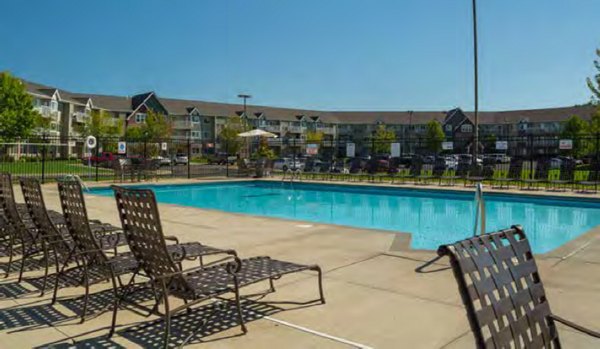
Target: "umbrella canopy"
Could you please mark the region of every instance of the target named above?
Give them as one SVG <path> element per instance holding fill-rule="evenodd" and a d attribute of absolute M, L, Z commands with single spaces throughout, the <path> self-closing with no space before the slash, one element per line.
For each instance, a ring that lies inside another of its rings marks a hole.
<path fill-rule="evenodd" d="M 238 134 L 239 137 L 262 137 L 273 138 L 277 138 L 277 135 L 260 129 L 255 129 L 253 130 L 241 133 Z"/>

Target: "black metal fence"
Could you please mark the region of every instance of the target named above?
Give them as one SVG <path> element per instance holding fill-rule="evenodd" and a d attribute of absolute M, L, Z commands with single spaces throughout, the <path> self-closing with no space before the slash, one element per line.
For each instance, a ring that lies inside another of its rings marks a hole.
<path fill-rule="evenodd" d="M 387 139 L 342 136 L 311 140 L 287 137 L 262 139 L 250 138 L 234 147 L 225 142 L 215 142 L 209 152 L 193 139 L 169 138 L 149 141 L 111 137 L 99 138 L 93 148 L 86 146 L 86 138 L 43 135 L 23 141 L 0 141 L 0 171 L 10 172 L 16 176 L 37 176 L 44 182 L 68 175 L 77 175 L 86 181 L 113 180 L 122 181 L 153 178 L 189 178 L 221 176 L 255 175 L 253 163 L 260 158 L 269 157 L 268 166 L 271 173 L 296 168 L 302 173 L 358 174 L 377 175 L 379 179 L 419 176 L 439 178 L 445 176 L 482 178 L 492 180 L 514 177 L 515 182 L 525 183 L 535 180 L 544 180 L 555 183 L 594 183 L 600 179 L 600 133 L 570 138 L 558 135 L 504 137 L 492 135 L 481 135 L 477 150 L 478 158 L 473 157 L 475 145 L 471 137 L 447 137 L 443 139 L 430 139 L 422 137 Z"/>

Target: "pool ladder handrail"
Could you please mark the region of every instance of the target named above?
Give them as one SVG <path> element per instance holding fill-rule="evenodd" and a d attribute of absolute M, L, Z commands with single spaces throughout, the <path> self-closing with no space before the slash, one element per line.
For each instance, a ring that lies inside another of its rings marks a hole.
<path fill-rule="evenodd" d="M 479 224 L 477 223 L 481 222 L 480 227 L 480 235 L 484 235 L 486 230 L 485 226 L 486 216 L 485 206 L 485 202 L 483 194 L 483 185 L 481 182 L 477 182 L 475 186 L 475 201 L 476 207 L 474 227 L 473 236 L 477 236 L 477 229 Z"/>

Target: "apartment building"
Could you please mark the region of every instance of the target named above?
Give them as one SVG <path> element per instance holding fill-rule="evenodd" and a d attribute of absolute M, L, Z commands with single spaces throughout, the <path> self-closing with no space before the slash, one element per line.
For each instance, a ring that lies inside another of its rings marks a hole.
<path fill-rule="evenodd" d="M 189 143 L 193 154 L 220 152 L 219 134 L 229 118 L 240 117 L 253 128 L 260 128 L 276 134 L 278 138 L 269 142 L 278 149 L 306 140 L 308 132 L 321 132 L 324 140 L 353 140 L 368 139 L 380 125 L 384 125 L 395 133 L 398 139 L 413 139 L 423 137 L 426 131 L 426 124 L 432 120 L 440 122 L 447 137 L 463 142 L 465 147 L 469 145 L 474 129 L 473 114 L 457 108 L 445 111 L 324 111 L 251 105 L 246 107 L 245 114 L 243 105 L 159 97 L 155 92 L 148 92 L 125 97 L 94 94 L 76 93 L 35 83 L 23 81 L 34 100 L 34 108 L 50 120 L 50 128 L 37 131 L 52 135 L 59 135 L 65 140 L 78 136 L 76 124 L 85 122 L 93 110 L 103 110 L 111 115 L 115 123 L 122 123 L 124 132 L 128 127 L 137 127 L 145 122 L 149 109 L 169 117 L 173 129 L 172 137 Z M 560 133 L 565 120 L 574 114 L 588 120 L 594 112 L 594 106 L 578 106 L 546 109 L 479 112 L 480 135 L 493 135 L 497 137 L 508 137 L 530 135 L 540 136 Z M 334 142 L 323 142 L 323 147 L 332 147 Z M 70 144 L 70 152 L 80 144 Z"/>

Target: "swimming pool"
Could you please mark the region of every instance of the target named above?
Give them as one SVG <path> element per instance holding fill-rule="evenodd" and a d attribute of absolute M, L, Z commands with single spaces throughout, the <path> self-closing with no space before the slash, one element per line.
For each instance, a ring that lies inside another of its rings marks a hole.
<path fill-rule="evenodd" d="M 178 185 L 151 185 L 145 186 L 153 189 L 159 202 L 254 215 L 349 226 L 361 228 L 378 229 L 412 233 L 411 248 L 435 250 L 439 245 L 464 238 L 472 234 L 475 214 L 474 194 L 454 191 L 416 190 L 415 189 L 302 183 L 284 183 L 272 181 L 236 181 Z M 487 216 L 486 227 L 488 231 L 506 228 L 513 224 L 521 224 L 527 233 L 535 253 L 549 252 L 600 224 L 600 201 L 580 198 L 572 199 L 544 198 L 529 196 L 486 193 L 485 197 Z M 108 188 L 92 188 L 92 194 L 112 196 L 112 190 Z"/>

